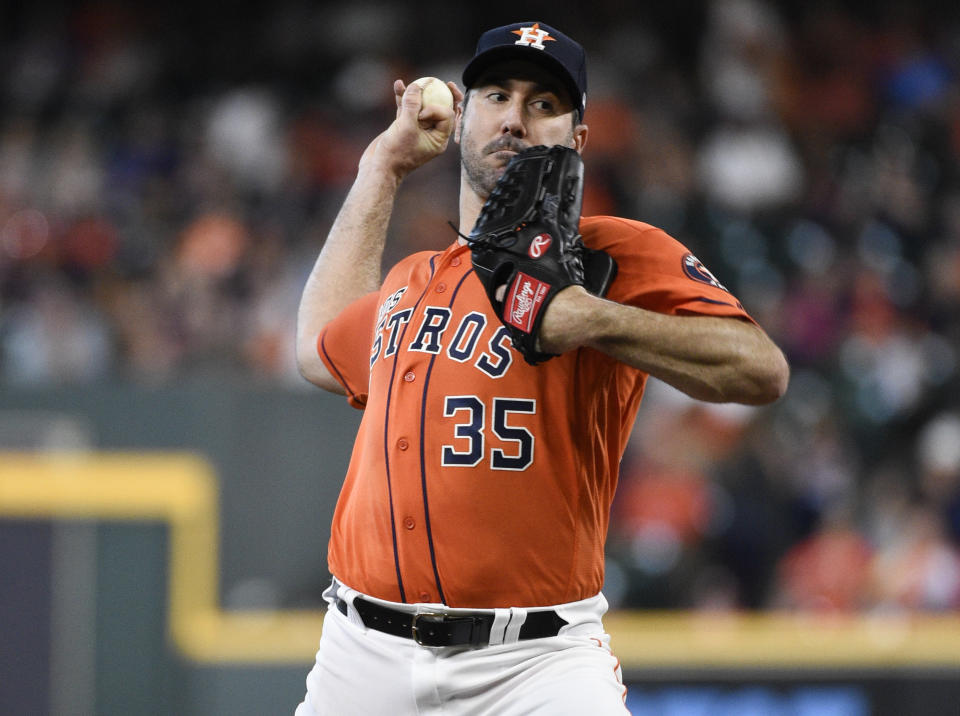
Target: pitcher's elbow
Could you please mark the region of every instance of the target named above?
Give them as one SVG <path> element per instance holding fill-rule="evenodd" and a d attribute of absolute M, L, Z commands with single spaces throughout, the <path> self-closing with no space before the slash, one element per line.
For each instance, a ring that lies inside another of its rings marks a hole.
<path fill-rule="evenodd" d="M 765 405 L 775 402 L 785 394 L 789 385 L 790 369 L 785 357 L 778 349 L 775 355 L 765 364 L 756 379 L 756 386 L 755 405 Z"/>
<path fill-rule="evenodd" d="M 328 373 L 320 358 L 315 342 L 298 338 L 295 353 L 297 367 L 300 374 L 305 380 L 323 388 Z"/>

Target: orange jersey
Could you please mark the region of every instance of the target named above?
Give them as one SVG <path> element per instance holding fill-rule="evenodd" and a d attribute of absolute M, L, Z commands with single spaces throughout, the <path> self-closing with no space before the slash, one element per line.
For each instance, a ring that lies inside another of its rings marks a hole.
<path fill-rule="evenodd" d="M 642 397 L 647 375 L 590 348 L 582 348 L 532 367 L 515 351 L 472 268 L 469 248 L 456 243 L 443 252 L 418 252 L 399 262 L 388 274 L 380 290 L 353 303 L 323 330 L 316 343 L 323 362 L 347 391 L 349 402 L 364 412 L 333 521 L 329 551 L 329 570 L 348 585 L 371 596 L 398 602 L 442 602 L 450 606 L 480 608 L 555 605 L 594 596 L 602 587 L 605 537 L 621 459 Z M 580 228 L 587 246 L 607 250 L 616 260 L 620 271 L 607 296 L 611 300 L 667 314 L 727 316 L 751 320 L 740 305 L 684 246 L 651 225 L 612 217 L 584 217 Z"/>

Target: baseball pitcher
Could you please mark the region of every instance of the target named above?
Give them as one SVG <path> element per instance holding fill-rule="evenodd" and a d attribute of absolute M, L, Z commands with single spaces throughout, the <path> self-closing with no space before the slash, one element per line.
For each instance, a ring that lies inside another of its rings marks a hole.
<path fill-rule="evenodd" d="M 453 82 L 395 82 L 397 117 L 364 151 L 355 179 L 304 288 L 298 316 L 297 357 L 304 378 L 345 398 L 364 413 L 334 516 L 328 555 L 333 582 L 324 595 L 329 605 L 318 652 L 297 716 L 360 714 L 626 714 L 620 667 L 603 627 L 604 545 L 620 461 L 649 376 L 654 376 L 701 400 L 762 405 L 785 392 L 789 372 L 783 355 L 740 304 L 685 247 L 656 227 L 613 216 L 581 217 L 587 88 L 586 53 L 577 42 L 542 22 L 521 22 L 484 32 L 461 78 L 465 93 Z M 445 151 L 451 138 L 459 147 L 461 159 L 458 232 L 436 237 L 438 249 L 409 255 L 381 277 L 381 260 L 392 208 L 405 176 Z"/>

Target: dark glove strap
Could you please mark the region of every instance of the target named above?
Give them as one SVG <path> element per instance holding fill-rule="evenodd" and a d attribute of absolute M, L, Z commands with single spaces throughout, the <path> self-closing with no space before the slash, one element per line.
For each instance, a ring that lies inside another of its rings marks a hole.
<path fill-rule="evenodd" d="M 617 274 L 619 268 L 614 258 L 604 251 L 587 248 L 583 251 L 584 287 L 595 296 L 605 297 Z"/>

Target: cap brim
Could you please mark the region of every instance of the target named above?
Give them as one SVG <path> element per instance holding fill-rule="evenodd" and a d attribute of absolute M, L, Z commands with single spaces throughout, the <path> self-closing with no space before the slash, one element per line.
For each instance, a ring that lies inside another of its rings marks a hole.
<path fill-rule="evenodd" d="M 462 77 L 465 88 L 469 89 L 478 80 L 485 70 L 497 63 L 513 59 L 523 60 L 541 66 L 560 80 L 569 95 L 573 108 L 582 113 L 583 109 L 579 88 L 564 65 L 560 61 L 543 51 L 534 48 L 517 45 L 508 45 L 491 48 L 473 58 L 464 69 Z"/>

